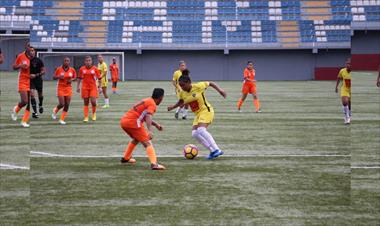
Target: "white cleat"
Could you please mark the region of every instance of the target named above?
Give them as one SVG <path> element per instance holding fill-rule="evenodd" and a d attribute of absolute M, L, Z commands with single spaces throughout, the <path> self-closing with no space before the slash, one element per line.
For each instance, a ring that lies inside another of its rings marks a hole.
<path fill-rule="evenodd" d="M 53 112 L 51 116 L 53 120 L 56 120 L 57 119 L 57 115 L 54 113 Z"/>
<path fill-rule="evenodd" d="M 345 124 L 350 124 L 351 120 L 351 119 L 350 115 L 347 119 L 347 123 Z"/>
<path fill-rule="evenodd" d="M 344 123 L 345 125 L 350 124 L 350 120 L 348 116 L 347 118 L 345 115 L 344 119 Z"/>
<path fill-rule="evenodd" d="M 15 112 L 16 107 L 14 107 L 11 114 L 11 117 L 13 121 L 17 121 L 17 115 L 16 110 Z"/>
<path fill-rule="evenodd" d="M 21 122 L 21 126 L 25 128 L 29 128 L 30 126 L 31 125 L 26 122 Z"/>
<path fill-rule="evenodd" d="M 66 122 L 62 120 L 59 120 L 59 123 L 62 125 L 66 125 Z"/>

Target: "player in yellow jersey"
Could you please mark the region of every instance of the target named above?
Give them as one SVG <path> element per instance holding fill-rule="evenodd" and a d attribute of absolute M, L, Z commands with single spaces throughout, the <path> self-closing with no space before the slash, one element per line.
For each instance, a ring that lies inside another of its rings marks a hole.
<path fill-rule="evenodd" d="M 182 75 L 182 71 L 183 71 L 188 68 L 185 62 L 186 61 L 179 61 L 179 69 L 174 72 L 173 76 L 172 83 L 175 88 L 176 95 L 179 100 L 179 94 L 181 90 L 181 88 L 178 81 L 179 79 Z M 187 118 L 188 110 L 188 105 L 183 105 L 185 106 L 179 106 L 176 110 L 175 114 L 175 118 L 178 119 L 179 115 L 179 113 L 182 113 L 182 119 L 186 119 Z"/>
<path fill-rule="evenodd" d="M 336 83 L 335 92 L 338 93 L 338 88 L 341 81 L 342 81 L 342 84 L 340 88 L 340 94 L 342 101 L 344 116 L 344 120 L 345 124 L 350 124 L 351 118 L 351 61 L 349 58 L 346 62 L 346 67 L 340 70 L 339 74 L 338 75 Z"/>
<path fill-rule="evenodd" d="M 109 108 L 109 98 L 107 93 L 108 79 L 107 75 L 108 67 L 106 63 L 105 63 L 102 55 L 98 55 L 98 69 L 101 75 L 99 91 L 101 94 L 102 92 L 105 99 L 105 105 L 101 108 Z"/>
<path fill-rule="evenodd" d="M 184 104 L 188 104 L 195 115 L 195 118 L 193 122 L 192 132 L 192 136 L 200 143 L 205 147 L 210 150 L 210 155 L 209 153 L 208 159 L 212 159 L 224 154 L 219 148 L 214 139 L 212 135 L 207 131 L 207 127 L 211 124 L 214 118 L 214 112 L 213 108 L 207 100 L 205 96 L 205 90 L 210 86 L 220 93 L 220 95 L 226 98 L 226 92 L 222 89 L 214 82 L 204 82 L 192 83 L 189 76 L 189 72 L 187 69 L 182 72 L 182 75 L 179 79 L 179 84 L 182 90 L 180 91 L 179 98 L 178 102 L 174 105 L 168 107 L 168 112 Z"/>

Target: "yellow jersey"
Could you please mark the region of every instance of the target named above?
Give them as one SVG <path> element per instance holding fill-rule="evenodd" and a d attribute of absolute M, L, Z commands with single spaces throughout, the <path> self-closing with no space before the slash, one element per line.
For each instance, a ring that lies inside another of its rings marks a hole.
<path fill-rule="evenodd" d="M 175 71 L 173 75 L 173 79 L 171 80 L 175 81 L 176 87 L 176 91 L 178 94 L 180 90 L 181 92 L 181 87 L 179 85 L 179 79 L 182 75 L 182 71 L 180 70 L 176 70 L 178 71 Z"/>
<path fill-rule="evenodd" d="M 98 63 L 98 69 L 100 73 L 102 78 L 105 78 L 103 77 L 107 78 L 107 74 L 108 68 L 107 64 L 103 61 L 103 63 Z"/>
<path fill-rule="evenodd" d="M 213 108 L 212 107 L 207 100 L 204 93 L 208 86 L 209 86 L 209 82 L 200 82 L 192 84 L 192 89 L 188 92 L 181 90 L 179 95 L 179 99 L 183 100 L 185 104 L 189 104 L 190 107 L 193 112 L 197 114 L 198 113 L 204 111 L 213 112 Z"/>
<path fill-rule="evenodd" d="M 341 94 L 341 96 L 350 96 L 351 92 L 351 73 L 346 70 L 348 69 L 344 68 L 342 69 L 341 69 L 338 75 L 338 77 L 342 79 Z"/>

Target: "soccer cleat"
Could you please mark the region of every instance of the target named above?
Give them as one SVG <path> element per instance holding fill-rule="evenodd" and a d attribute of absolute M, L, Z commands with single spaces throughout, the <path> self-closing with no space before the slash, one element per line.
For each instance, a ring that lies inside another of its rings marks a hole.
<path fill-rule="evenodd" d="M 53 120 L 56 120 L 57 119 L 57 115 L 53 112 L 51 116 Z"/>
<path fill-rule="evenodd" d="M 185 115 L 181 117 L 183 118 L 181 119 L 186 120 L 187 119 L 187 115 Z"/>
<path fill-rule="evenodd" d="M 32 116 L 32 117 L 38 119 L 36 118 L 40 118 L 39 117 L 38 113 L 34 113 L 33 111 Z"/>
<path fill-rule="evenodd" d="M 104 109 L 111 107 L 109 105 L 109 104 L 106 104 L 101 107 Z"/>
<path fill-rule="evenodd" d="M 345 116 L 344 119 L 344 124 L 346 124 L 346 125 L 350 123 L 349 121 L 349 117 Z"/>
<path fill-rule="evenodd" d="M 131 158 L 128 160 L 127 161 L 124 157 L 122 158 L 121 158 L 120 162 L 123 163 L 128 163 L 132 164 L 136 163 L 136 160 L 132 158 Z"/>
<path fill-rule="evenodd" d="M 261 113 L 262 112 L 260 108 L 259 110 L 256 111 L 256 113 Z"/>
<path fill-rule="evenodd" d="M 26 122 L 21 122 L 21 126 L 25 128 L 29 128 L 30 126 L 31 125 Z"/>
<path fill-rule="evenodd" d="M 351 117 L 350 116 L 348 117 L 347 118 L 346 124 L 350 124 L 351 120 Z"/>
<path fill-rule="evenodd" d="M 44 111 L 44 109 L 41 105 L 39 108 L 39 112 L 41 115 Z"/>
<path fill-rule="evenodd" d="M 175 115 L 175 119 L 177 119 L 178 121 L 179 113 L 180 112 L 176 112 Z"/>
<path fill-rule="evenodd" d="M 12 113 L 11 112 L 11 117 L 13 121 L 16 121 L 17 119 L 16 107 L 14 107 Z"/>
<path fill-rule="evenodd" d="M 96 121 L 97 117 L 96 118 L 96 113 L 93 113 L 92 117 L 92 121 Z"/>
<path fill-rule="evenodd" d="M 166 168 L 164 166 L 157 163 L 155 164 L 151 164 L 151 169 L 154 170 L 165 170 Z"/>
<path fill-rule="evenodd" d="M 239 113 L 242 113 L 242 110 L 241 109 L 237 109 L 238 114 Z"/>
<path fill-rule="evenodd" d="M 208 157 L 206 158 L 210 160 L 218 157 L 219 156 L 223 155 L 225 153 L 219 150 L 216 150 L 212 152 L 211 151 Z"/>
<path fill-rule="evenodd" d="M 59 120 L 59 123 L 62 125 L 66 125 L 66 122 L 62 120 Z"/>
<path fill-rule="evenodd" d="M 89 119 L 88 117 L 85 117 L 83 121 L 83 122 L 88 123 Z"/>

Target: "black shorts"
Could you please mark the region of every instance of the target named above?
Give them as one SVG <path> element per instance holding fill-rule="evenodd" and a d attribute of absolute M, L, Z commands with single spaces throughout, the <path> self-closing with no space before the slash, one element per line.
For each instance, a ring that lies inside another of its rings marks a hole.
<path fill-rule="evenodd" d="M 42 92 L 43 88 L 43 80 L 40 78 L 34 78 L 36 79 L 31 79 L 30 82 L 30 89 L 34 89 L 38 91 L 38 92 Z"/>

